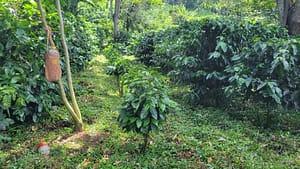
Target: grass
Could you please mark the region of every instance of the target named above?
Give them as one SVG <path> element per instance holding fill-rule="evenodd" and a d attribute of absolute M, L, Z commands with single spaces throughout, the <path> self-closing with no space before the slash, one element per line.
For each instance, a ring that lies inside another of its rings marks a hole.
<path fill-rule="evenodd" d="M 85 132 L 73 133 L 73 126 L 68 120 L 68 115 L 63 107 L 51 113 L 51 117 L 37 124 L 29 124 L 10 128 L 6 135 L 12 137 L 11 141 L 5 143 L 0 150 L 0 167 L 5 168 L 54 168 L 106 168 L 126 168 L 130 169 L 137 168 L 217 168 L 300 168 L 300 140 L 299 133 L 292 134 L 288 131 L 273 130 L 271 131 L 259 129 L 246 121 L 239 121 L 231 119 L 228 112 L 213 108 L 190 108 L 182 104 L 180 111 L 170 115 L 163 131 L 157 134 L 151 134 L 149 150 L 142 154 L 139 149 L 143 138 L 139 135 L 122 131 L 117 125 L 118 108 L 123 100 L 119 97 L 115 79 L 104 74 L 103 66 L 104 58 L 98 57 L 91 62 L 87 70 L 75 76 L 74 80 L 79 103 L 85 123 Z M 47 141 L 51 147 L 51 153 L 48 157 L 37 153 L 37 144 L 42 141 Z"/>

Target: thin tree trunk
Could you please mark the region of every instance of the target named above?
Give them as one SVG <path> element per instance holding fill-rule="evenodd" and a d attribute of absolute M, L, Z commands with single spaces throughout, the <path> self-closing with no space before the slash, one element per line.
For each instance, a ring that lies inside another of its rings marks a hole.
<path fill-rule="evenodd" d="M 68 111 L 75 123 L 76 129 L 76 131 L 82 131 L 83 129 L 83 123 L 78 116 L 74 111 L 74 110 L 68 101 L 65 93 L 63 83 L 61 79 L 58 82 L 59 86 L 62 99 L 64 104 Z"/>
<path fill-rule="evenodd" d="M 289 9 L 291 5 L 291 1 L 289 0 L 275 0 L 277 1 L 277 5 L 279 12 L 280 19 L 280 23 L 282 26 L 286 26 L 287 22 L 288 15 Z"/>
<path fill-rule="evenodd" d="M 114 31 L 114 40 L 117 41 L 119 37 L 119 33 L 118 20 L 119 15 L 120 11 L 120 6 L 121 0 L 115 0 L 115 11 L 113 15 Z"/>
<path fill-rule="evenodd" d="M 66 67 L 67 74 L 67 78 L 70 94 L 71 99 L 74 111 L 78 118 L 78 120 L 80 124 L 77 124 L 77 129 L 78 131 L 82 131 L 83 129 L 83 124 L 80 110 L 76 99 L 74 90 L 72 82 L 72 76 L 71 72 L 69 54 L 68 49 L 64 35 L 65 35 L 64 31 L 64 27 L 62 15 L 61 9 L 60 0 L 56 0 L 57 9 L 59 18 L 60 26 L 60 31 L 62 44 L 65 55 Z"/>
<path fill-rule="evenodd" d="M 66 96 L 66 95 L 63 84 L 61 79 L 59 79 L 58 83 L 59 85 L 61 97 L 65 106 L 67 109 L 69 113 L 73 119 L 75 123 L 77 131 L 83 130 L 83 125 L 82 121 L 81 116 L 78 116 L 71 105 L 70 104 Z M 43 9 L 42 6 L 41 0 L 38 0 L 38 7 L 40 11 L 41 15 L 41 19 L 45 30 L 48 37 L 50 41 L 51 48 L 55 48 L 55 46 L 54 42 L 51 37 L 52 35 L 50 29 L 50 28 L 47 24 L 45 14 Z"/>
<path fill-rule="evenodd" d="M 72 14 L 76 15 L 77 13 L 78 7 L 78 3 L 79 5 L 80 0 L 74 0 L 71 5 L 71 10 Z"/>
<path fill-rule="evenodd" d="M 298 0 L 298 2 L 297 0 L 290 9 L 289 11 L 287 23 L 289 31 L 290 34 L 293 35 L 300 35 L 300 0 Z"/>
<path fill-rule="evenodd" d="M 294 3 L 293 4 L 291 0 L 276 0 L 279 13 L 280 20 L 280 24 L 287 27 L 289 31 L 289 34 L 294 35 L 299 35 L 300 33 L 300 0 L 298 0 Z"/>
<path fill-rule="evenodd" d="M 144 153 L 145 153 L 146 149 L 148 148 L 149 138 L 149 133 L 145 134 L 143 134 L 143 144 L 141 148 L 141 152 Z"/>

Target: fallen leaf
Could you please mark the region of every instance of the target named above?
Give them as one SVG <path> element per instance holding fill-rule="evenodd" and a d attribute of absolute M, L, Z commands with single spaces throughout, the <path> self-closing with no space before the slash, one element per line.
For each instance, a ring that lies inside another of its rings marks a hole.
<path fill-rule="evenodd" d="M 211 163 L 213 160 L 210 156 L 207 160 L 208 163 Z"/>
<path fill-rule="evenodd" d="M 38 127 L 36 126 L 32 126 L 31 129 L 33 132 L 37 131 L 38 129 Z"/>
<path fill-rule="evenodd" d="M 104 160 L 108 160 L 109 158 L 107 154 L 104 154 L 103 159 Z"/>

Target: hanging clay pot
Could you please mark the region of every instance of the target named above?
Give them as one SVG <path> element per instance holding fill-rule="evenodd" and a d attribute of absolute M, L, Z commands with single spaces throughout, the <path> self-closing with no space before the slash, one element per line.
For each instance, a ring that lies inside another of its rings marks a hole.
<path fill-rule="evenodd" d="M 60 62 L 59 58 L 60 58 L 58 50 L 54 49 L 50 49 L 45 55 L 45 76 L 48 81 L 52 82 L 57 81 L 61 78 L 62 72 L 60 64 Z"/>

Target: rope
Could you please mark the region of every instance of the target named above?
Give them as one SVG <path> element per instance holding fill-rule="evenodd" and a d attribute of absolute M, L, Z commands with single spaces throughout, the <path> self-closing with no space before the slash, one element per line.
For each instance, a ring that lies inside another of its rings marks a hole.
<path fill-rule="evenodd" d="M 50 42 L 50 44 L 51 49 L 56 49 L 55 43 L 54 42 L 52 38 L 52 33 L 51 29 L 48 25 L 46 19 L 44 11 L 40 0 L 38 2 L 38 7 L 40 11 L 41 15 L 41 17 L 44 29 L 46 31 L 47 35 L 47 45 L 48 47 Z"/>

